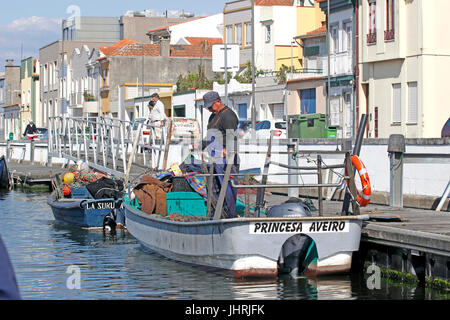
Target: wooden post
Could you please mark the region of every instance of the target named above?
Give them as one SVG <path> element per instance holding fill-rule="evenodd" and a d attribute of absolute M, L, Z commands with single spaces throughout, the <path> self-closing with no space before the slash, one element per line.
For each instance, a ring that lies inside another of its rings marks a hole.
<path fill-rule="evenodd" d="M 247 188 L 245 188 L 245 217 L 249 217 L 250 209 L 250 198 L 249 189 Z M 245 183 L 246 185 L 250 185 L 250 178 L 247 174 L 245 177 Z"/>
<path fill-rule="evenodd" d="M 355 173 L 352 166 L 349 153 L 346 153 L 345 160 L 345 164 L 349 177 L 348 182 L 349 180 L 349 187 L 351 196 L 351 200 L 353 212 L 353 215 L 359 215 L 360 213 L 359 206 L 357 202 L 357 194 L 355 181 L 354 179 Z"/>
<path fill-rule="evenodd" d="M 261 184 L 263 185 L 267 184 L 269 166 L 270 166 L 271 157 L 271 153 L 273 137 L 273 132 L 271 131 L 270 135 L 269 144 L 267 152 L 266 157 L 263 174 Z M 258 217 L 260 216 L 260 210 L 263 205 L 264 205 L 264 197 L 265 189 L 264 187 L 262 188 L 258 188 L 255 209 L 255 216 Z"/>
<path fill-rule="evenodd" d="M 216 220 L 220 219 L 222 214 L 223 205 L 225 198 L 231 171 L 231 169 L 233 165 L 233 161 L 227 157 L 226 168 L 224 177 L 218 199 L 217 204 L 215 211 L 214 218 L 212 219 Z M 233 155 L 234 157 L 234 152 Z"/>
<path fill-rule="evenodd" d="M 318 191 L 318 204 L 319 216 L 322 216 L 323 214 L 323 201 L 322 196 L 323 198 L 322 191 L 322 187 L 320 186 L 322 183 L 322 160 L 321 155 L 317 155 L 317 164 L 318 184 L 319 184 Z"/>
<path fill-rule="evenodd" d="M 165 170 L 167 167 L 168 154 L 170 146 L 170 143 L 172 135 L 173 122 L 170 120 L 168 128 L 167 137 L 165 145 L 164 156 L 163 161 L 163 165 L 162 170 Z"/>
<path fill-rule="evenodd" d="M 142 123 L 139 123 L 137 130 L 137 133 L 134 140 L 132 149 L 131 153 L 129 157 L 126 173 L 124 184 L 125 184 L 125 188 L 128 186 L 129 182 L 129 176 L 131 168 L 132 160 L 136 151 L 140 135 L 142 126 Z"/>

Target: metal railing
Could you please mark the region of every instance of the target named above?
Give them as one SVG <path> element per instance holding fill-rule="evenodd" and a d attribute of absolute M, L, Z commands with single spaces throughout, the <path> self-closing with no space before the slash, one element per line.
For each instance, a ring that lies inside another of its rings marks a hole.
<path fill-rule="evenodd" d="M 129 172 L 130 164 L 134 164 L 152 169 L 159 169 L 161 165 L 162 154 L 166 149 L 167 131 L 164 126 L 157 126 L 152 124 L 133 122 L 106 117 L 86 118 L 66 117 L 58 116 L 49 118 L 49 128 L 48 151 L 50 157 L 58 157 L 74 161 L 83 160 L 88 161 L 90 166 L 100 171 L 109 173 L 122 178 L 126 177 Z M 160 139 L 156 140 L 155 130 L 161 130 Z"/>

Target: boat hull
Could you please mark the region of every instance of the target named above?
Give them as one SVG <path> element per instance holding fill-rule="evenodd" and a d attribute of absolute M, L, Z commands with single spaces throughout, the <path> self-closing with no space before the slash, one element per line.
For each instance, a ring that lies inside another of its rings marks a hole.
<path fill-rule="evenodd" d="M 0 189 L 8 189 L 10 181 L 9 180 L 9 172 L 7 168 L 6 160 L 5 160 L 4 156 L 1 156 L 0 159 Z"/>
<path fill-rule="evenodd" d="M 74 226 L 78 226 L 84 228 L 103 228 L 105 218 L 115 207 L 117 217 L 116 222 L 119 227 L 124 226 L 124 215 L 123 210 L 121 207 L 121 200 L 107 199 L 71 199 L 74 201 L 57 201 L 55 193 L 52 193 L 48 199 L 47 203 L 50 205 L 54 217 L 56 221 Z"/>
<path fill-rule="evenodd" d="M 294 236 L 303 235 L 310 237 L 316 243 L 318 259 L 309 264 L 306 274 L 315 275 L 346 272 L 350 270 L 352 252 L 359 249 L 362 221 L 365 217 L 345 217 L 314 218 L 310 217 L 292 218 L 242 218 L 186 222 L 171 221 L 152 215 L 148 215 L 124 202 L 124 208 L 128 231 L 144 246 L 168 258 L 185 263 L 228 270 L 236 277 L 273 277 L 278 275 L 278 262 L 281 250 L 286 241 Z M 334 231 L 335 225 L 343 227 L 342 230 Z M 322 230 L 316 230 L 319 222 Z M 327 226 L 325 232 L 323 227 L 326 222 Z"/>

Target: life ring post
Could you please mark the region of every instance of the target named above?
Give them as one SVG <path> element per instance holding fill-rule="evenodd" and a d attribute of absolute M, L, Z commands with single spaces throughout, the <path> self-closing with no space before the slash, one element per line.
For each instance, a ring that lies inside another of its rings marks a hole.
<path fill-rule="evenodd" d="M 345 169 L 346 173 L 349 177 L 349 179 L 347 179 L 347 184 L 351 194 L 351 200 L 353 212 L 354 215 L 359 215 L 360 213 L 359 206 L 357 202 L 357 191 L 355 182 L 354 177 L 354 172 L 351 160 L 351 156 L 349 152 L 348 151 L 345 155 Z"/>

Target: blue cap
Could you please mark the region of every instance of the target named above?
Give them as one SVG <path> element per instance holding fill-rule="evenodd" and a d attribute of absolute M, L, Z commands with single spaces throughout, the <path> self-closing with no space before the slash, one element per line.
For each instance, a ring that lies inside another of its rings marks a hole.
<path fill-rule="evenodd" d="M 209 91 L 211 92 L 207 92 L 203 97 L 204 105 L 205 108 L 209 108 L 218 100 L 220 100 L 220 96 L 219 95 L 216 91 Z"/>

